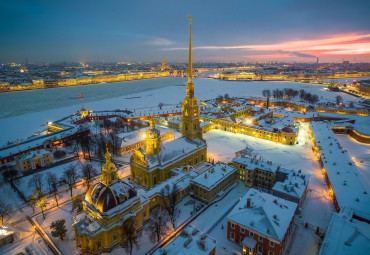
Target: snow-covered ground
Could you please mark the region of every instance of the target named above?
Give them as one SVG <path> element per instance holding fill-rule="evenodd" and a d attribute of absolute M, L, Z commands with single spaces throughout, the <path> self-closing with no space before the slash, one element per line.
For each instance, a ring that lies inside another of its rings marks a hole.
<path fill-rule="evenodd" d="M 301 124 L 297 145 L 285 145 L 265 140 L 218 130 L 214 130 L 204 135 L 208 145 L 208 152 L 217 161 L 229 162 L 234 158 L 235 152 L 250 146 L 266 160 L 270 160 L 286 168 L 298 170 L 311 175 L 308 194 L 303 206 L 303 212 L 299 220 L 325 229 L 328 225 L 333 212 L 333 206 L 328 193 L 327 187 L 318 162 L 311 149 L 312 145 L 308 132 L 307 124 Z M 195 79 L 195 94 L 201 100 L 209 99 L 227 93 L 231 96 L 261 96 L 262 90 L 267 89 L 285 88 L 304 89 L 319 96 L 321 101 L 335 100 L 337 93 L 322 90 L 323 86 L 288 82 L 271 82 L 267 81 L 243 82 L 224 81 L 208 79 Z M 169 104 L 178 104 L 185 95 L 185 87 L 186 79 L 171 79 L 173 84 L 149 91 L 135 90 L 131 93 L 115 94 L 116 97 L 98 97 L 84 104 L 88 110 L 107 110 L 132 108 L 156 107 L 160 101 Z M 31 135 L 36 131 L 46 128 L 46 122 L 58 119 L 77 111 L 81 106 L 74 101 L 65 107 L 44 107 L 50 110 L 25 114 L 6 118 L 4 110 L 0 110 L 0 125 L 2 132 L 0 139 L 0 146 L 8 141 L 26 137 Z M 58 246 L 66 254 L 76 254 L 73 232 L 71 226 L 72 215 L 70 211 L 69 192 L 66 187 L 62 188 L 66 190 L 60 194 L 60 198 L 65 204 L 46 213 L 47 217 L 45 222 L 40 215 L 36 217 L 47 233 L 50 234 L 50 223 L 54 220 L 65 217 L 68 230 L 67 240 L 63 241 L 54 240 Z M 247 192 L 248 188 L 240 182 L 225 198 L 210 207 L 190 225 L 206 233 L 234 203 Z M 21 220 L 27 215 L 33 215 L 32 209 L 28 207 L 22 207 L 23 202 L 8 185 L 0 188 L 6 195 L 7 201 L 12 203 L 13 208 L 22 208 L 16 212 L 12 213 L 7 221 L 13 223 L 17 222 L 18 234 L 25 235 L 19 246 L 38 243 L 37 235 L 28 233 L 29 223 Z M 369 179 L 369 157 L 370 147 L 356 142 L 346 136 L 339 136 L 340 141 L 350 154 L 363 163 L 357 162 L 365 177 Z M 217 254 L 230 254 L 241 251 L 241 247 L 226 240 L 226 221 L 224 217 L 212 230 L 209 234 L 217 240 Z M 305 232 L 297 224 L 292 246 L 289 254 L 296 254 L 300 252 L 300 247 L 306 247 L 310 251 L 317 240 L 316 236 L 310 232 Z M 189 198 L 182 200 L 179 205 L 182 209 L 178 224 L 180 224 L 190 217 L 190 211 L 193 205 L 185 205 Z M 153 246 L 144 232 L 140 240 L 141 247 L 137 254 L 143 254 Z M 18 187 L 29 196 L 33 192 L 27 186 L 29 177 L 24 177 Z M 130 173 L 128 166 L 124 166 L 119 169 L 119 174 L 121 178 L 127 177 Z M 46 170 L 56 173 L 60 177 L 66 164 Z M 340 93 L 345 101 L 358 101 L 358 99 L 346 94 Z M 83 194 L 87 188 L 80 184 L 73 192 Z M 10 245 L 0 247 L 0 254 L 8 254 Z M 116 248 L 112 254 L 126 254 L 123 248 Z M 117 157 L 117 161 L 128 162 L 129 156 Z M 96 163 L 95 168 L 100 172 L 101 163 Z M 54 206 L 54 201 L 50 198 L 48 207 Z M 36 95 L 38 91 L 32 91 L 32 95 Z M 145 80 L 148 84 L 153 80 Z M 34 100 L 41 100 L 36 96 Z M 36 254 L 43 254 L 42 251 Z"/>
<path fill-rule="evenodd" d="M 0 254 L 9 255 L 29 254 L 46 255 L 52 254 L 51 250 L 47 246 L 42 239 L 37 233 L 34 228 L 29 221 L 24 221 L 14 226 L 11 227 L 15 234 L 15 242 L 7 244 L 0 247 Z M 30 253 L 25 250 L 27 249 Z"/>
<path fill-rule="evenodd" d="M 82 164 L 87 161 L 85 160 L 79 160 L 56 166 L 41 172 L 42 176 L 43 187 L 43 191 L 44 193 L 49 192 L 49 189 L 47 184 L 46 175 L 49 172 L 56 174 L 57 180 L 60 180 L 63 175 L 64 170 L 70 165 L 75 165 L 76 167 L 76 171 L 78 175 L 77 181 L 81 180 L 82 172 Z M 28 183 L 30 179 L 31 179 L 33 175 L 29 175 L 19 179 L 17 186 L 21 192 L 25 195 L 26 198 L 28 198 L 32 195 L 33 189 L 28 186 Z M 91 163 L 92 165 L 95 169 L 98 174 L 101 172 L 100 162 L 92 161 Z M 87 162 L 89 162 L 88 159 Z"/>

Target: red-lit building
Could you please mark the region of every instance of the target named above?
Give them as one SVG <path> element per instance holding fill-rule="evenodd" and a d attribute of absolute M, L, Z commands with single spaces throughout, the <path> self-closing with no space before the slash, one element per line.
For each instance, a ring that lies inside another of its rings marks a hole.
<path fill-rule="evenodd" d="M 283 251 L 291 232 L 294 216 L 297 206 L 297 204 L 251 188 L 248 192 L 233 209 L 228 216 L 227 233 L 227 239 L 242 246 L 243 255 L 259 254 L 266 255 L 280 255 Z"/>

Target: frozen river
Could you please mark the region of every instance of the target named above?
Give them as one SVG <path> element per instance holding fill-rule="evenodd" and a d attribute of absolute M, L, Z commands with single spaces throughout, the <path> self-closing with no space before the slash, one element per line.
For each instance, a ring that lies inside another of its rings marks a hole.
<path fill-rule="evenodd" d="M 111 98 L 128 95 L 140 92 L 171 86 L 181 85 L 186 83 L 186 79 L 182 78 L 157 78 L 159 79 L 141 80 L 122 82 L 86 85 L 84 86 L 66 87 L 54 88 L 42 90 L 20 91 L 19 92 L 3 93 L 0 94 L 0 118 L 5 118 L 33 112 L 36 112 L 79 104 L 81 102 L 77 95 L 82 94 L 84 98 L 84 102 L 91 102 Z"/>
<path fill-rule="evenodd" d="M 95 102 L 95 101 L 132 95 L 138 93 L 173 86 L 183 87 L 187 82 L 186 78 L 157 78 L 159 79 L 138 80 L 134 81 L 111 83 L 87 85 L 83 86 L 67 87 L 54 88 L 42 90 L 36 90 L 5 93 L 0 93 L 0 119 L 36 112 L 60 108 L 80 104 L 79 94 L 82 94 L 84 98 L 84 103 Z M 257 87 L 274 89 L 274 87 L 292 87 L 292 83 L 296 89 L 307 88 L 307 84 L 300 84 L 288 82 L 254 81 L 256 82 L 232 82 L 222 81 L 228 85 L 235 85 L 236 88 L 241 85 L 247 85 L 251 90 L 253 96 L 262 96 L 258 89 L 258 93 L 253 93 Z M 217 84 L 222 82 L 218 80 L 202 79 L 197 79 L 202 83 L 206 80 L 209 82 Z M 232 95 L 232 92 L 224 92 Z M 128 96 L 127 99 L 134 99 Z M 273 84 L 279 86 L 271 86 Z M 219 91 L 221 95 L 223 91 Z M 281 86 L 285 84 L 287 86 Z"/>

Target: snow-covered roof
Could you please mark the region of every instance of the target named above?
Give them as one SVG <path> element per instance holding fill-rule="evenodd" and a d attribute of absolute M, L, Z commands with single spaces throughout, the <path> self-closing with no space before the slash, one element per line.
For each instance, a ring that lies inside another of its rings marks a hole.
<path fill-rule="evenodd" d="M 330 222 L 322 244 L 319 255 L 333 255 L 331 254 L 342 255 L 353 254 L 362 255 L 369 254 L 370 246 L 370 231 L 369 224 L 353 219 L 348 219 L 343 215 L 338 214 L 334 213 L 332 218 Z"/>
<path fill-rule="evenodd" d="M 150 127 L 144 127 L 146 128 L 141 128 L 141 129 L 126 133 L 122 133 L 117 136 L 121 139 L 121 148 L 134 144 L 138 143 L 139 142 L 144 141 L 144 137 L 143 136 L 146 132 L 146 131 L 150 129 Z M 160 131 L 160 134 L 163 135 L 172 131 L 171 129 L 167 128 L 157 125 L 155 128 Z"/>
<path fill-rule="evenodd" d="M 216 249 L 216 241 L 207 235 L 192 227 L 188 225 L 188 227 L 184 229 L 180 235 L 178 236 L 166 246 L 163 248 L 157 249 L 152 255 L 175 255 L 179 254 L 184 255 L 195 255 L 193 254 L 202 255 L 206 255 L 211 254 L 212 250 Z"/>
<path fill-rule="evenodd" d="M 221 182 L 231 175 L 235 173 L 236 169 L 232 166 L 228 166 L 224 164 L 218 163 L 212 167 L 207 171 L 206 171 L 191 181 L 193 184 L 201 187 L 207 190 L 211 190 Z"/>
<path fill-rule="evenodd" d="M 191 179 L 199 175 L 194 171 L 186 172 L 180 167 L 181 168 L 176 168 L 171 170 L 171 173 L 175 175 L 172 177 L 148 190 L 145 192 L 146 196 L 150 198 L 156 195 L 161 193 L 161 191 L 166 185 L 170 185 L 170 188 L 172 188 L 174 183 L 180 191 L 186 189 L 190 184 Z"/>
<path fill-rule="evenodd" d="M 253 170 L 258 169 L 274 173 L 281 168 L 280 167 L 279 165 L 274 163 L 261 160 L 257 159 L 255 159 L 252 157 L 247 156 L 242 154 L 231 161 L 240 164 L 245 165 L 247 170 Z"/>
<path fill-rule="evenodd" d="M 16 158 L 16 161 L 19 161 L 30 160 L 37 157 L 41 157 L 48 154 L 52 154 L 51 153 L 50 151 L 43 150 L 45 149 L 39 149 L 41 150 L 33 151 L 29 151 L 29 153 L 22 154 L 22 155 Z"/>
<path fill-rule="evenodd" d="M 271 238 L 279 242 L 283 240 L 289 226 L 294 216 L 298 204 L 274 196 L 251 188 L 247 193 L 233 209 L 226 218 L 231 221 L 244 226 L 249 229 L 263 235 Z M 247 207 L 247 200 L 250 199 L 250 207 Z"/>
<path fill-rule="evenodd" d="M 300 199 L 304 193 L 305 190 L 308 184 L 310 176 L 309 174 L 298 173 L 293 170 L 289 170 L 291 171 L 285 171 L 283 172 L 287 173 L 285 180 L 282 182 L 277 181 L 272 188 L 272 190 L 275 190 L 295 197 Z"/>
<path fill-rule="evenodd" d="M 330 128 L 327 123 L 321 122 L 312 122 L 310 124 L 313 135 L 317 146 L 320 146 L 319 152 L 320 152 L 322 161 L 333 190 L 337 201 L 340 208 L 346 207 L 353 209 L 355 214 L 366 219 L 370 219 L 370 188 L 362 176 L 355 164 L 351 159 L 346 150 L 344 150 L 333 132 Z"/>
<path fill-rule="evenodd" d="M 183 137 L 170 141 L 162 145 L 160 153 L 156 155 L 147 154 L 142 152 L 145 156 L 145 159 L 149 167 L 149 171 L 154 168 L 163 166 L 172 161 L 174 161 L 186 156 L 191 152 L 199 150 L 205 147 L 206 143 L 200 139 L 197 138 L 192 140 L 187 137 Z"/>

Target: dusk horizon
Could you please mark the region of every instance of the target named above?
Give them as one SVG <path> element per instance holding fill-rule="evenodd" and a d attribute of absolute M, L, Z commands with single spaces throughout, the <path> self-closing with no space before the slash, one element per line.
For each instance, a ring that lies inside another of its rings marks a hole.
<path fill-rule="evenodd" d="M 24 63 L 26 58 L 31 63 L 88 62 L 158 62 L 164 59 L 169 62 L 186 62 L 186 33 L 187 25 L 183 18 L 191 14 L 196 23 L 193 29 L 194 62 L 261 61 L 296 62 L 316 62 L 316 57 L 322 62 L 370 62 L 370 19 L 366 13 L 370 6 L 369 1 L 312 1 L 305 3 L 287 0 L 285 1 L 236 1 L 226 4 L 222 1 L 187 1 L 174 4 L 170 1 L 140 1 L 127 3 L 119 1 L 106 5 L 98 2 L 82 1 L 66 1 L 62 4 L 45 1 L 32 2 L 24 1 L 1 1 L 0 6 L 0 20 L 3 25 L 0 29 L 1 41 L 0 63 Z"/>

